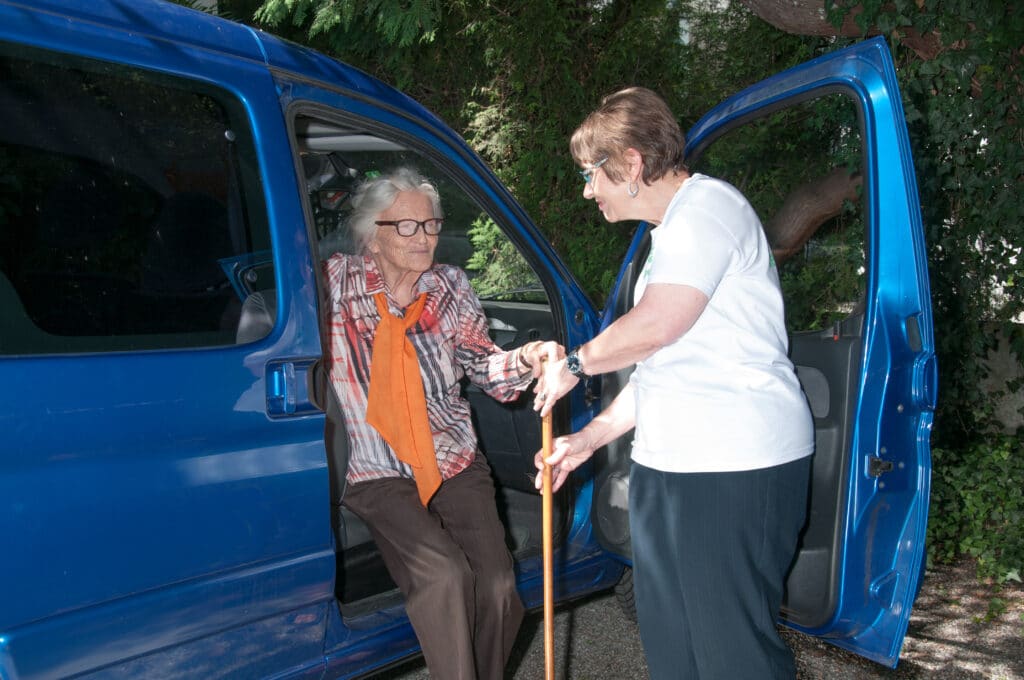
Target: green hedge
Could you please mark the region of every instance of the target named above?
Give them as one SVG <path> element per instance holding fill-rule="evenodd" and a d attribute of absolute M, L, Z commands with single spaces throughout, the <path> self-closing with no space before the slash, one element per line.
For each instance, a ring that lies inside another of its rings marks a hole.
<path fill-rule="evenodd" d="M 1024 566 L 1024 444 L 1017 436 L 1001 435 L 963 450 L 934 448 L 931 502 L 928 532 L 930 563 L 949 563 L 966 554 L 977 560 L 979 578 L 992 578 L 1000 582 L 1011 580 L 1020 582 Z"/>

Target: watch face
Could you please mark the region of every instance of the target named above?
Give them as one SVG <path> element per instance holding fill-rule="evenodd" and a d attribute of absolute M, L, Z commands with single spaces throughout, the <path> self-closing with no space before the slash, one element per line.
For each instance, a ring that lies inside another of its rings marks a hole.
<path fill-rule="evenodd" d="M 572 374 L 580 378 L 582 374 L 582 369 L 580 360 L 577 351 L 574 350 L 566 356 L 566 367 Z"/>

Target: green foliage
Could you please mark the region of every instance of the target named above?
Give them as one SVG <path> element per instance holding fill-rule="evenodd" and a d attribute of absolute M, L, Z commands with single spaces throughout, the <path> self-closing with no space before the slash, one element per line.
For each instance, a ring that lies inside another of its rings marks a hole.
<path fill-rule="evenodd" d="M 797 330 L 828 329 L 850 314 L 857 302 L 863 299 L 865 284 L 863 273 L 864 255 L 863 233 L 859 228 L 830 229 L 819 233 L 806 247 L 803 256 L 789 260 L 780 270 L 788 327 Z"/>
<path fill-rule="evenodd" d="M 529 299 L 529 293 L 539 291 L 544 299 L 543 289 L 533 270 L 494 221 L 486 217 L 475 219 L 470 227 L 468 233 L 474 251 L 465 268 L 474 273 L 472 284 L 475 292 L 481 297 L 510 297 L 521 300 L 525 297 Z"/>
<path fill-rule="evenodd" d="M 348 38 L 363 36 L 382 40 L 386 45 L 404 48 L 419 42 L 431 42 L 442 11 L 442 3 L 436 0 L 334 0 L 326 3 L 321 0 L 267 0 L 254 15 L 256 20 L 273 26 L 290 19 L 293 26 L 307 28 L 310 37 L 344 34 Z M 365 50 L 372 41 L 360 39 L 360 48 Z"/>
<path fill-rule="evenodd" d="M 676 96 L 670 102 L 679 115 L 684 131 L 688 129 L 708 110 L 732 94 L 769 76 L 836 48 L 835 42 L 831 39 L 815 36 L 801 36 L 783 33 L 758 18 L 739 3 L 706 2 L 700 0 L 687 4 L 683 15 L 689 31 L 689 47 L 675 55 L 680 65 L 680 76 L 672 86 Z"/>
<path fill-rule="evenodd" d="M 900 66 L 899 75 L 916 167 L 929 255 L 940 372 L 940 404 L 936 421 L 936 439 L 947 446 L 968 446 L 993 428 L 991 401 L 980 385 L 988 372 L 983 361 L 996 340 L 986 329 L 989 323 L 1007 325 L 1011 320 L 1024 318 L 1024 286 L 1019 285 L 1024 241 L 1024 204 L 1018 198 L 1024 171 L 1024 135 L 1020 123 L 1023 88 L 1020 47 L 1024 42 L 1024 16 L 1010 3 L 969 0 L 927 0 L 922 3 L 868 4 L 861 20 L 892 32 L 892 48 Z M 923 61 L 900 36 L 909 35 L 941 36 L 941 48 L 934 57 Z M 1016 345 L 1017 356 L 1024 358 L 1024 347 Z"/>
<path fill-rule="evenodd" d="M 929 525 L 929 560 L 950 563 L 963 553 L 977 559 L 979 576 L 996 578 L 999 582 L 1019 580 L 1024 564 L 1024 444 L 1015 436 L 994 437 L 992 442 L 960 450 L 937 448 L 933 450 L 933 480 Z"/>
<path fill-rule="evenodd" d="M 1006 580 L 1018 579 L 1024 559 L 1021 488 L 1024 483 L 1024 451 L 1018 439 L 997 435 L 993 399 L 998 396 L 982 385 L 989 372 L 985 360 L 998 339 L 990 330 L 1000 327 L 1017 358 L 1024 359 L 1024 286 L 1019 285 L 1024 241 L 1024 205 L 1018 196 L 1024 173 L 1024 135 L 1020 123 L 1023 90 L 1020 47 L 1024 42 L 1024 17 L 1012 3 L 969 0 L 926 0 L 920 3 L 866 3 L 858 20 L 888 33 L 897 63 L 916 169 L 928 249 L 940 379 L 939 402 L 936 414 L 929 557 L 945 562 L 962 553 L 977 557 L 980 575 Z M 942 37 L 937 51 L 923 55 L 912 48 L 915 36 Z M 1020 380 L 1006 383 L 1004 392 L 1022 394 Z"/>
<path fill-rule="evenodd" d="M 974 617 L 974 623 L 990 622 L 996 620 L 1006 612 L 1007 608 L 1007 601 L 998 597 L 993 597 L 989 602 L 985 617 Z"/>

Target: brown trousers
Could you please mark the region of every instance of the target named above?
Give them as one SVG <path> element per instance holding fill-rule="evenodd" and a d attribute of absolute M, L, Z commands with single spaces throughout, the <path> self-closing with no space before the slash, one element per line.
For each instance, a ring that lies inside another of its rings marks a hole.
<path fill-rule="evenodd" d="M 495 491 L 486 460 L 479 454 L 467 469 L 443 483 L 426 509 L 422 506 L 413 480 L 393 478 L 349 484 L 343 503 L 367 524 L 379 548 L 387 569 L 405 596 L 406 612 L 420 643 L 431 677 L 440 680 L 500 680 L 525 611 L 516 590 L 511 556 L 505 543 L 504 530 L 495 506 Z"/>

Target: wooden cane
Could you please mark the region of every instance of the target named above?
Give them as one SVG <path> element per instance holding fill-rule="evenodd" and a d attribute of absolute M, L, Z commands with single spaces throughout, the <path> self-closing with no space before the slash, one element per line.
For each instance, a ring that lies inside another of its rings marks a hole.
<path fill-rule="evenodd" d="M 555 680 L 554 636 L 553 554 L 552 537 L 552 468 L 546 461 L 552 454 L 552 419 L 550 412 L 542 418 L 542 448 L 545 461 L 542 471 L 542 530 L 543 554 L 544 621 L 545 680 Z"/>

